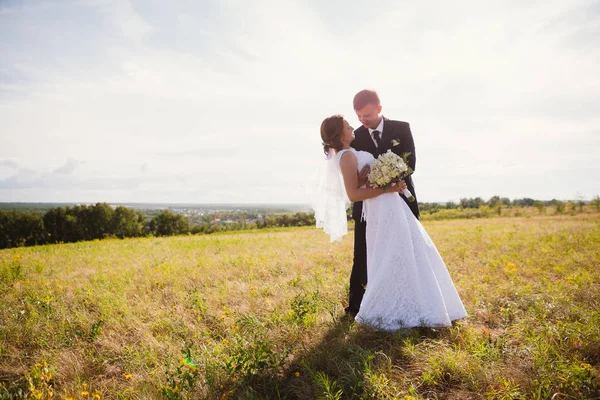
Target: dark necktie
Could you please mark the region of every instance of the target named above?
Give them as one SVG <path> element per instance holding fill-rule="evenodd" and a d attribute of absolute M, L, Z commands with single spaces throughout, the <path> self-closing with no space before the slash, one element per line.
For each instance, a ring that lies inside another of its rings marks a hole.
<path fill-rule="evenodd" d="M 379 148 L 381 140 L 380 133 L 378 130 L 374 130 L 373 132 L 373 136 L 375 140 L 377 147 L 378 148 Z"/>

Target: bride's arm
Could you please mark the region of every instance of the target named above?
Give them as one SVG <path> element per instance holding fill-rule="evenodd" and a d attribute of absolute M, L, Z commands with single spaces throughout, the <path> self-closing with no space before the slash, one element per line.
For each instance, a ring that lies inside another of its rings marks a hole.
<path fill-rule="evenodd" d="M 353 202 L 366 200 L 377 196 L 385 192 L 382 188 L 358 188 L 357 159 L 353 153 L 348 151 L 341 155 L 340 165 L 345 187 L 349 200 Z M 399 192 L 401 187 L 400 185 L 388 187 L 387 192 Z"/>

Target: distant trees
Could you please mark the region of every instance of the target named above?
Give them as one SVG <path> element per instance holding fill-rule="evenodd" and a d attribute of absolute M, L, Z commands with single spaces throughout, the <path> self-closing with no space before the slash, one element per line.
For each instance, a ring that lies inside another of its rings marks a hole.
<path fill-rule="evenodd" d="M 34 212 L 0 211 L 0 248 L 5 248 L 21 246 L 27 246 L 45 243 L 46 235 L 41 214 Z"/>
<path fill-rule="evenodd" d="M 77 225 L 85 227 L 84 235 L 86 236 L 84 240 L 95 239 L 101 239 L 112 234 L 114 235 L 114 230 L 112 226 L 114 210 L 107 203 L 98 203 L 93 206 L 77 206 L 81 211 L 75 213 L 81 215 L 82 223 Z"/>
<path fill-rule="evenodd" d="M 276 222 L 277 226 L 310 226 L 315 224 L 316 222 L 314 218 L 314 214 L 310 213 L 301 212 L 297 212 L 297 213 L 289 215 L 284 214 L 276 217 Z M 287 222 L 287 225 L 283 224 L 283 220 Z"/>
<path fill-rule="evenodd" d="M 47 231 L 49 243 L 56 243 L 62 241 L 71 236 L 72 227 L 74 220 L 73 218 L 67 218 L 67 212 L 68 208 L 53 208 L 46 212 L 43 217 L 44 228 Z"/>
<path fill-rule="evenodd" d="M 101 239 L 108 236 L 116 236 L 120 238 L 141 236 L 143 232 L 144 222 L 144 216 L 137 211 L 120 206 L 114 209 L 105 203 L 98 203 L 94 205 L 78 205 L 73 207 L 53 208 L 46 212 L 43 217 L 43 226 L 47 233 L 47 243 L 72 242 L 86 240 Z"/>
<path fill-rule="evenodd" d="M 536 200 L 533 205 L 539 212 L 541 215 L 545 210 L 545 206 L 543 202 L 538 200 Z"/>
<path fill-rule="evenodd" d="M 600 195 L 597 195 L 592 199 L 591 204 L 596 210 L 596 211 L 600 211 Z"/>
<path fill-rule="evenodd" d="M 487 204 L 490 208 L 494 208 L 495 207 L 499 204 L 501 204 L 500 201 L 500 196 L 493 196 L 488 200 Z"/>
<path fill-rule="evenodd" d="M 484 200 L 480 197 L 475 197 L 477 198 L 464 198 L 460 199 L 460 206 L 463 208 L 478 208 L 485 204 Z"/>
<path fill-rule="evenodd" d="M 98 203 L 94 205 L 82 205 L 52 208 L 44 213 L 33 211 L 0 211 L 0 248 L 36 245 L 50 243 L 73 242 L 111 237 L 125 238 L 151 235 L 164 236 L 190 233 L 195 234 L 209 234 L 222 231 L 315 225 L 314 214 L 303 212 L 263 215 L 255 212 L 237 211 L 228 211 L 209 213 L 191 213 L 187 216 L 168 210 L 152 210 L 149 215 L 136 210 L 121 206 L 114 208 L 105 203 Z M 512 200 L 495 195 L 485 202 L 481 197 L 459 199 L 460 203 L 418 203 L 423 215 L 435 215 L 441 219 L 489 217 L 491 212 L 501 215 L 504 208 L 526 207 L 533 206 L 542 214 L 548 206 L 554 206 L 556 213 L 564 213 L 567 207 L 570 212 L 583 211 L 585 203 L 581 197 L 575 202 L 564 203 L 558 200 L 543 201 L 526 198 Z M 600 196 L 596 195 L 590 203 L 594 210 L 600 211 Z M 347 213 L 347 218 L 351 219 L 351 208 Z M 520 215 L 518 210 L 513 215 Z"/>
<path fill-rule="evenodd" d="M 144 216 L 140 213 L 125 207 L 118 207 L 114 209 L 105 203 L 98 203 L 94 205 L 79 205 L 72 207 L 61 207 L 53 208 L 43 214 L 36 212 L 0 211 L 0 248 L 16 247 L 50 243 L 73 242 L 84 240 L 102 239 L 108 236 L 127 237 L 139 236 L 143 234 Z"/>
<path fill-rule="evenodd" d="M 149 226 L 150 232 L 157 236 L 167 236 L 179 234 L 184 234 L 190 232 L 190 225 L 188 220 L 183 215 L 174 213 L 169 210 L 163 210 L 154 218 L 150 221 Z"/>
<path fill-rule="evenodd" d="M 220 216 L 226 218 L 224 222 L 216 216 L 220 215 L 215 213 L 214 218 L 209 219 L 210 223 L 205 220 L 199 223 L 192 224 L 181 214 L 174 213 L 168 210 L 163 210 L 157 215 L 147 224 L 149 233 L 158 236 L 189 233 L 198 234 L 198 233 L 207 234 L 222 231 L 272 228 L 276 227 L 309 226 L 316 224 L 313 213 L 300 212 L 294 213 L 285 213 L 274 215 L 255 217 L 251 223 L 247 223 L 245 218 L 246 214 L 242 212 L 239 213 L 225 212 Z"/>
<path fill-rule="evenodd" d="M 520 199 L 514 199 L 511 204 L 514 206 L 518 207 L 533 206 L 535 200 L 531 198 L 524 198 Z"/>
<path fill-rule="evenodd" d="M 111 226 L 115 236 L 120 238 L 131 237 L 138 237 L 144 235 L 144 224 L 145 218 L 143 214 L 139 212 L 129 208 L 121 206 L 118 206 L 114 211 L 112 218 Z"/>
<path fill-rule="evenodd" d="M 74 242 L 112 237 L 125 238 L 151 235 L 158 236 L 166 236 L 190 233 L 197 234 L 208 234 L 225 230 L 234 230 L 300 226 L 310 226 L 315 224 L 314 214 L 299 212 L 266 216 L 252 215 L 252 222 L 246 223 L 246 212 L 223 212 L 227 219 L 223 222 L 217 213 L 205 221 L 192 225 L 186 216 L 169 210 L 162 210 L 149 219 L 139 211 L 121 206 L 114 208 L 105 203 L 98 203 L 94 205 L 79 205 L 71 207 L 53 207 L 43 214 L 38 212 L 8 211 L 0 211 L 0 248 L 45 244 Z"/>
<path fill-rule="evenodd" d="M 505 197 L 503 198 L 497 195 L 492 197 L 486 202 L 487 206 L 491 208 L 503 207 L 504 206 L 510 206 L 511 204 L 511 200 Z"/>
<path fill-rule="evenodd" d="M 463 198 L 457 203 L 451 201 L 444 203 L 419 203 L 420 210 L 425 211 L 429 211 L 434 213 L 441 209 L 480 209 L 484 206 L 499 213 L 501 209 L 505 208 L 526 207 L 535 207 L 542 212 L 540 207 L 555 206 L 558 200 L 554 199 L 546 201 L 535 200 L 531 198 L 517 198 L 511 201 L 509 198 L 496 195 L 485 201 L 482 197 L 468 198 Z M 577 207 L 581 212 L 586 203 L 582 198 L 578 198 L 578 200 L 570 202 L 569 206 L 574 212 Z M 596 207 L 594 199 L 590 203 L 600 211 L 600 196 L 595 196 L 599 205 Z M 563 204 L 562 208 L 564 213 L 566 204 Z"/>

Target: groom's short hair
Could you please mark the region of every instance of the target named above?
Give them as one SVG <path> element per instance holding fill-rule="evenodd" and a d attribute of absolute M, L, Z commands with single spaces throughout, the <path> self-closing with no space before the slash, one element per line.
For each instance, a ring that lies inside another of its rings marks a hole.
<path fill-rule="evenodd" d="M 372 104 L 378 106 L 380 105 L 380 100 L 378 95 L 375 90 L 365 89 L 358 92 L 355 96 L 353 102 L 354 109 L 355 111 L 359 110 L 363 108 L 369 104 Z"/>

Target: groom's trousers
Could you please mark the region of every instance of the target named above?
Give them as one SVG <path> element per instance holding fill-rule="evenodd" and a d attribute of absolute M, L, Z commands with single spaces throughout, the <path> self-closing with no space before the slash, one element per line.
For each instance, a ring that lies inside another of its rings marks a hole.
<path fill-rule="evenodd" d="M 354 245 L 354 259 L 350 278 L 349 297 L 349 305 L 345 310 L 347 313 L 354 314 L 358 313 L 362 299 L 364 295 L 367 282 L 367 264 L 366 241 L 366 222 L 363 220 L 355 220 Z"/>

